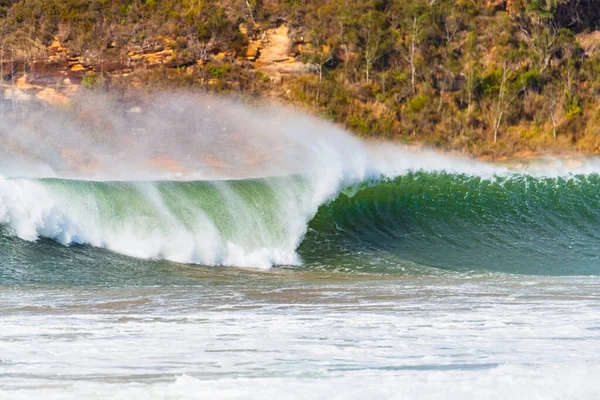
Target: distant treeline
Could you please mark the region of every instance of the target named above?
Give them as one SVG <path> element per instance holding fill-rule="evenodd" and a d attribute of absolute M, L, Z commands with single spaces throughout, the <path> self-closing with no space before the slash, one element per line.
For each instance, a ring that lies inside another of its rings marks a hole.
<path fill-rule="evenodd" d="M 253 95 L 274 94 L 347 126 L 359 135 L 391 138 L 495 157 L 529 151 L 557 151 L 569 149 L 591 153 L 600 152 L 600 32 L 595 32 L 600 21 L 600 2 L 593 0 L 241 0 L 0 0 L 0 52 L 25 63 L 44 58 L 55 36 L 72 52 L 105 59 L 126 57 L 123 50 L 163 36 L 173 39 L 175 56 L 207 62 L 187 66 L 189 73 L 152 72 L 147 81 L 168 84 L 199 85 L 195 74 L 208 74 L 219 83 L 212 89 Z M 260 36 L 260 32 L 285 23 L 303 41 L 296 58 L 312 66 L 311 71 L 275 83 L 254 70 L 245 58 L 250 41 Z M 229 54 L 220 60 L 210 56 L 220 53 Z"/>

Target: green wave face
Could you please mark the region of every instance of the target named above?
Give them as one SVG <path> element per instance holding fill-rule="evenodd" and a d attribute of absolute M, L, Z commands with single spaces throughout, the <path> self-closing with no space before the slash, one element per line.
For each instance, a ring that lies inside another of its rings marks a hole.
<path fill-rule="evenodd" d="M 313 201 L 314 192 L 310 182 L 298 177 L 235 181 L 189 182 L 91 182 L 48 179 L 44 180 L 6 179 L 0 181 L 0 222 L 6 235 L 32 241 L 46 237 L 64 245 L 84 245 L 107 249 L 119 254 L 146 259 L 163 259 L 183 263 L 264 268 L 280 264 L 299 265 L 296 249 L 301 241 L 309 220 L 317 210 L 318 204 Z"/>
<path fill-rule="evenodd" d="M 596 175 L 585 175 L 562 178 L 536 178 L 524 175 L 513 175 L 488 179 L 477 177 L 439 173 L 414 173 L 371 187 L 364 187 L 354 195 L 341 195 L 335 202 L 321 207 L 317 215 L 311 222 L 308 236 L 299 248 L 307 266 L 329 269 L 338 259 L 337 268 L 384 272 L 409 268 L 412 263 L 446 269 L 465 271 L 495 271 L 525 274 L 562 275 L 584 275 L 600 273 L 599 252 L 600 207 L 598 198 L 600 193 L 600 177 Z"/>
<path fill-rule="evenodd" d="M 116 231 L 125 224 L 132 224 L 132 235 L 142 235 L 146 233 L 159 234 L 166 238 L 177 233 L 177 229 L 193 234 L 213 229 L 222 241 L 241 244 L 248 250 L 263 247 L 273 247 L 284 244 L 291 238 L 287 231 L 288 220 L 285 220 L 285 207 L 299 207 L 288 203 L 293 198 L 301 199 L 305 188 L 300 178 L 284 180 L 275 178 L 263 180 L 199 182 L 113 183 L 47 180 L 43 183 L 65 199 L 79 199 L 72 204 L 83 206 L 82 213 L 89 211 L 88 205 L 93 204 L 98 218 L 98 223 Z M 291 244 L 297 244 L 293 239 Z"/>
<path fill-rule="evenodd" d="M 83 278 L 85 274 L 121 277 L 152 276 L 166 265 L 161 259 L 185 263 L 262 268 L 277 265 L 303 269 L 394 274 L 431 273 L 437 271 L 482 271 L 550 275 L 600 275 L 598 256 L 600 209 L 598 202 L 600 177 L 596 174 L 553 178 L 537 178 L 525 175 L 510 175 L 487 178 L 447 173 L 414 172 L 391 180 L 375 181 L 344 190 L 336 197 L 337 190 L 324 191 L 312 179 L 289 177 L 237 181 L 112 183 L 56 180 L 5 179 L 0 181 L 0 250 L 1 280 L 10 281 L 20 275 L 47 280 L 57 268 Z M 138 258 L 158 260 L 141 262 Z"/>

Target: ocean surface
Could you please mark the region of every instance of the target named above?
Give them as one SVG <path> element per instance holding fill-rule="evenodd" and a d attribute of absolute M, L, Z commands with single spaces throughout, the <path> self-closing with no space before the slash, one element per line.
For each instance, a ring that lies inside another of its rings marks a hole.
<path fill-rule="evenodd" d="M 600 232 L 600 176 L 594 173 L 549 176 L 523 173 L 488 174 L 414 171 L 391 178 L 372 179 L 344 188 L 320 202 L 316 181 L 300 176 L 201 182 L 107 182 L 49 179 L 4 178 L 0 183 L 0 393 L 2 399 L 74 399 L 315 398 L 456 398 L 591 399 L 600 396 Z"/>
<path fill-rule="evenodd" d="M 19 105 L 0 119 L 0 399 L 145 399 L 572 399 L 600 399 L 600 163 L 598 159 L 552 160 L 508 166 L 494 165 L 380 143 L 364 142 L 333 126 L 279 109 L 260 109 L 195 95 L 168 95 L 133 108 L 95 94 L 77 101 L 70 110 L 49 110 Z"/>

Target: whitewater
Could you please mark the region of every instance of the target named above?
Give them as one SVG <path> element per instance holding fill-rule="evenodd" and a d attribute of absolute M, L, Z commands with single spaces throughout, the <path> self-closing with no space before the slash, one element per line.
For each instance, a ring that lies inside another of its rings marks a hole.
<path fill-rule="evenodd" d="M 266 268 L 276 265 L 299 265 L 296 250 L 320 206 L 335 199 L 341 191 L 366 183 L 390 179 L 412 171 L 448 171 L 454 173 L 491 173 L 492 168 L 469 161 L 460 161 L 427 152 L 419 154 L 380 143 L 365 143 L 328 124 L 275 108 L 276 116 L 268 116 L 265 110 L 243 108 L 231 101 L 177 97 L 164 99 L 141 115 L 120 111 L 108 99 L 103 113 L 94 109 L 95 118 L 110 121 L 99 133 L 96 125 L 77 121 L 69 114 L 52 118 L 34 113 L 27 118 L 44 120 L 2 129 L 14 150 L 5 156 L 4 169 L 11 174 L 0 178 L 0 221 L 8 233 L 29 241 L 42 237 L 53 239 L 64 245 L 83 244 L 105 248 L 129 256 L 198 264 Z M 214 109 L 231 110 L 225 115 L 216 114 Z M 33 138 L 38 137 L 43 145 L 33 145 Z M 165 120 L 169 121 L 169 129 L 164 131 Z M 87 162 L 88 168 L 81 169 L 81 162 Z M 194 121 L 181 124 L 180 119 Z M 142 145 L 131 146 L 132 140 Z M 213 137 L 221 135 L 220 143 Z M 43 131 L 31 130 L 32 125 Z"/>
<path fill-rule="evenodd" d="M 248 106 L 229 100 L 179 93 L 130 102 L 99 95 L 81 97 L 72 109 L 56 110 L 21 106 L 1 118 L 0 141 L 0 398 L 137 399 L 254 398 L 276 397 L 303 398 L 595 398 L 600 391 L 596 377 L 600 372 L 599 227 L 600 162 L 593 158 L 577 160 L 576 164 L 550 158 L 520 166 L 490 164 L 396 144 L 363 141 L 328 123 L 276 106 Z"/>

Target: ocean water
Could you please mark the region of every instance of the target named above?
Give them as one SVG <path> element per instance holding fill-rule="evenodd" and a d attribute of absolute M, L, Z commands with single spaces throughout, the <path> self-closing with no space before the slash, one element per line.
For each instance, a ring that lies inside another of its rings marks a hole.
<path fill-rule="evenodd" d="M 600 394 L 600 269 L 598 263 L 599 175 L 591 174 L 549 178 L 518 174 L 486 177 L 442 172 L 411 172 L 398 177 L 354 186 L 327 200 L 314 210 L 306 204 L 315 195 L 311 181 L 298 176 L 236 181 L 198 182 L 95 182 L 6 178 L 0 183 L 2 232 L 0 247 L 0 398 L 119 399 L 258 398 L 275 397 L 302 398 L 594 398 Z"/>
<path fill-rule="evenodd" d="M 0 399 L 441 399 L 592 399 L 600 397 L 600 165 L 596 159 L 579 160 L 576 166 L 555 160 L 518 169 L 458 159 L 428 151 L 411 151 L 396 146 L 363 142 L 332 126 L 284 112 L 262 111 L 182 96 L 143 107 L 141 116 L 100 98 L 78 103 L 94 106 L 84 119 L 28 110 L 22 124 L 16 116 L 0 125 Z M 227 110 L 223 118 L 215 120 L 215 109 Z"/>

